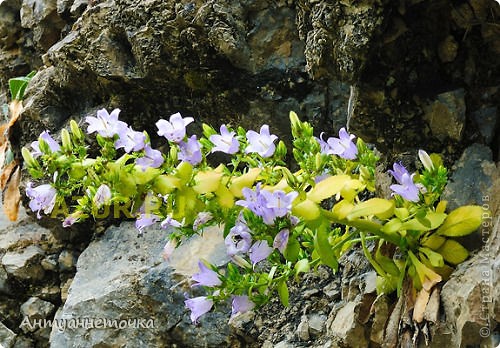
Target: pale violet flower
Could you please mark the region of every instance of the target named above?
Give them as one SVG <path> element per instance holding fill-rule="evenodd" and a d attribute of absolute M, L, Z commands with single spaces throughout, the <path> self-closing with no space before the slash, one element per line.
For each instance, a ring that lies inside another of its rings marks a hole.
<path fill-rule="evenodd" d="M 169 121 L 161 119 L 155 123 L 158 129 L 158 135 L 163 136 L 168 140 L 173 142 L 178 143 L 183 140 L 186 134 L 186 126 L 195 120 L 191 117 L 182 118 L 181 113 L 176 113 L 170 116 Z"/>
<path fill-rule="evenodd" d="M 119 133 L 123 129 L 128 127 L 126 123 L 118 120 L 118 116 L 120 112 L 120 109 L 114 109 L 110 115 L 106 109 L 102 109 L 97 111 L 97 117 L 87 116 L 85 120 L 88 124 L 87 133 L 90 134 L 96 132 L 103 137 L 110 138 Z"/>
<path fill-rule="evenodd" d="M 255 307 L 255 303 L 250 300 L 248 296 L 244 295 L 233 295 L 232 306 L 232 312 L 231 317 L 233 317 L 239 313 L 241 314 L 247 312 L 251 310 Z"/>
<path fill-rule="evenodd" d="M 209 311 L 210 311 L 213 305 L 213 301 L 205 296 L 201 296 L 190 299 L 185 300 L 185 304 L 191 311 L 190 318 L 194 324 L 198 323 L 198 319 L 203 315 Z"/>
<path fill-rule="evenodd" d="M 62 225 L 63 227 L 67 227 L 71 226 L 78 221 L 78 218 L 75 217 L 70 215 L 71 216 L 66 217 L 63 222 Z"/>
<path fill-rule="evenodd" d="M 212 287 L 217 286 L 222 284 L 218 274 L 214 270 L 210 269 L 202 262 L 198 260 L 198 265 L 200 272 L 193 275 L 192 279 L 197 282 L 192 286 L 207 286 Z"/>
<path fill-rule="evenodd" d="M 235 132 L 233 131 L 229 132 L 226 125 L 221 125 L 220 130 L 220 135 L 216 134 L 210 136 L 209 139 L 215 146 L 210 152 L 215 152 L 220 151 L 229 154 L 235 154 L 239 149 L 239 143 L 235 136 Z"/>
<path fill-rule="evenodd" d="M 115 149 L 124 148 L 125 153 L 129 153 L 132 151 L 138 151 L 142 150 L 145 146 L 146 137 L 144 133 L 133 130 L 130 126 L 119 130 L 118 134 L 119 138 L 115 143 Z"/>
<path fill-rule="evenodd" d="M 193 223 L 193 229 L 194 231 L 198 231 L 202 225 L 203 225 L 212 220 L 213 216 L 210 212 L 199 212 L 197 216 Z"/>
<path fill-rule="evenodd" d="M 60 150 L 60 145 L 53 139 L 48 130 L 46 130 L 40 134 L 39 138 L 46 142 L 52 152 L 56 152 Z M 30 154 L 35 158 L 36 158 L 43 154 L 42 153 L 39 147 L 39 142 L 38 140 L 31 143 L 31 147 L 32 147 L 34 151 Z"/>
<path fill-rule="evenodd" d="M 171 228 L 179 228 L 183 226 L 183 224 L 170 216 L 169 216 L 163 220 L 160 225 L 161 225 L 161 228 L 166 229 L 170 227 Z"/>
<path fill-rule="evenodd" d="M 197 139 L 196 135 L 192 135 L 187 142 L 181 141 L 179 144 L 180 152 L 178 155 L 178 159 L 189 163 L 193 165 L 196 165 L 200 163 L 202 159 L 201 149 L 201 145 Z"/>
<path fill-rule="evenodd" d="M 408 171 L 407 170 L 402 164 L 398 163 L 394 163 L 393 166 L 393 170 L 388 170 L 388 171 L 395 179 L 399 184 L 402 184 L 402 176 L 405 174 L 409 175 Z"/>
<path fill-rule="evenodd" d="M 395 170 L 389 170 L 389 173 L 392 174 L 398 183 L 390 186 L 390 189 L 395 193 L 399 195 L 409 201 L 415 202 L 419 202 L 419 190 L 413 181 L 414 174 L 410 175 L 405 167 L 398 163 L 394 163 L 393 168 Z"/>
<path fill-rule="evenodd" d="M 289 235 L 289 230 L 287 229 L 282 229 L 275 237 L 273 243 L 273 248 L 277 249 L 283 254 L 285 250 L 288 243 Z"/>
<path fill-rule="evenodd" d="M 101 184 L 97 190 L 95 195 L 93 199 L 94 204 L 98 207 L 100 207 L 103 205 L 108 203 L 112 196 L 111 190 L 110 190 L 109 186 L 105 184 Z"/>
<path fill-rule="evenodd" d="M 292 203 L 298 195 L 298 192 L 293 191 L 288 193 L 280 190 L 276 190 L 272 192 L 265 190 L 263 190 L 261 194 L 265 196 L 266 208 L 273 210 L 273 214 L 277 217 L 282 217 L 289 213 L 292 207 Z"/>
<path fill-rule="evenodd" d="M 142 213 L 144 214 L 140 214 L 139 218 L 136 220 L 135 225 L 141 234 L 142 233 L 144 228 L 148 227 L 153 225 L 160 220 L 160 217 L 154 214 L 146 214 Z"/>
<path fill-rule="evenodd" d="M 161 152 L 157 150 L 151 148 L 150 145 L 146 145 L 144 149 L 144 156 L 136 160 L 136 164 L 141 167 L 141 168 L 144 172 L 148 167 L 157 168 L 161 166 L 163 164 L 164 160 Z"/>
<path fill-rule="evenodd" d="M 271 248 L 265 240 L 259 240 L 254 243 L 248 251 L 250 260 L 254 266 L 259 262 L 265 259 L 273 252 L 273 248 Z"/>
<path fill-rule="evenodd" d="M 41 219 L 40 211 L 42 211 L 46 214 L 50 214 L 52 211 L 56 202 L 57 192 L 53 186 L 49 184 L 45 184 L 35 187 L 33 187 L 31 182 L 28 182 L 26 189 L 26 194 L 30 199 L 29 206 L 32 211 L 37 213 L 37 218 Z"/>
<path fill-rule="evenodd" d="M 247 131 L 246 135 L 247 139 L 249 145 L 245 148 L 245 153 L 257 153 L 265 158 L 273 155 L 277 146 L 274 143 L 274 141 L 279 138 L 274 134 L 270 135 L 269 126 L 267 125 L 263 125 L 260 130 L 260 134 L 252 130 Z"/>
<path fill-rule="evenodd" d="M 239 254 L 246 253 L 250 248 L 252 239 L 250 231 L 246 225 L 238 224 L 231 228 L 229 233 L 225 239 L 225 243 L 227 250 L 227 255 L 232 256 Z"/>
<path fill-rule="evenodd" d="M 321 152 L 328 155 L 337 155 L 345 159 L 351 160 L 356 158 L 358 151 L 357 146 L 351 141 L 356 137 L 353 135 L 348 133 L 344 127 L 339 130 L 339 138 L 333 137 L 328 138 L 326 142 L 323 139 L 323 133 L 320 134 L 320 138 L 316 138 L 316 139 L 320 145 Z"/>
<path fill-rule="evenodd" d="M 294 191 L 286 194 L 284 191 L 278 190 L 273 191 L 261 190 L 259 182 L 254 189 L 244 188 L 242 192 L 245 199 L 236 201 L 235 204 L 249 209 L 258 216 L 262 217 L 265 223 L 269 225 L 273 224 L 275 219 L 278 217 L 283 217 L 288 214 L 291 210 L 293 200 L 298 196 L 298 193 Z"/>

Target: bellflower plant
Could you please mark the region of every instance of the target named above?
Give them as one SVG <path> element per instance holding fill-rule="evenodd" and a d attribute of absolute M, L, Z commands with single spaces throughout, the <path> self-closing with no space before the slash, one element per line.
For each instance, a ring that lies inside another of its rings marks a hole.
<path fill-rule="evenodd" d="M 229 262 L 221 267 L 199 262 L 199 272 L 192 276 L 192 283 L 207 291 L 207 295 L 185 300 L 192 322 L 196 323 L 219 302 L 232 301 L 232 316 L 259 308 L 276 295 L 288 306 L 288 282 L 300 280 L 300 275 L 324 264 L 336 273 L 340 256 L 354 246 L 360 246 L 377 274 L 378 293 L 418 294 L 425 298 L 435 285 L 447 279 L 455 266 L 467 258 L 469 252 L 455 238 L 474 232 L 484 217 L 482 207 L 465 205 L 450 212 L 441 196 L 447 181 L 447 171 L 438 155 L 419 151 L 422 169 L 411 174 L 403 165 L 395 162 L 389 172 L 397 182 L 390 187 L 394 194 L 389 199 L 376 197 L 375 174 L 378 158 L 361 139 L 341 128 L 338 136 L 324 140 L 323 132 L 317 138 L 310 124 L 299 120 L 295 113 L 290 113 L 293 140 L 289 158 L 287 146 L 264 124 L 259 132 L 221 125 L 219 131 L 203 123 L 201 135 L 188 134 L 188 126 L 195 120 L 177 113 L 156 123 L 158 136 L 164 137 L 157 150 L 152 148 L 149 135 L 134 130 L 119 118 L 119 108 L 109 112 L 104 109 L 97 111 L 97 117 L 86 117 L 87 135 L 73 120 L 70 127 L 61 131 L 61 144 L 57 143 L 46 130 L 31 146 L 22 150 L 25 166 L 34 180 L 25 186 L 30 208 L 41 219 L 43 214 L 62 219 L 64 228 L 91 218 L 121 217 L 134 220 L 140 234 L 150 226 L 160 225 L 169 239 L 164 248 L 164 258 L 169 259 L 178 245 L 209 226 L 219 225 Z M 230 157 L 229 163 L 212 166 L 210 155 L 221 151 Z M 96 138 L 100 153 L 92 157 L 88 151 L 88 134 Z"/>

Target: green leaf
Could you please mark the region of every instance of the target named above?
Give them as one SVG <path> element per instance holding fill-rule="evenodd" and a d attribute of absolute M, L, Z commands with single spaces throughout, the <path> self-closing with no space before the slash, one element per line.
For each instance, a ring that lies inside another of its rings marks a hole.
<path fill-rule="evenodd" d="M 389 294 L 393 292 L 397 289 L 398 283 L 398 278 L 388 274 L 387 276 L 382 276 L 378 275 L 376 279 L 376 286 L 377 294 L 381 295 L 382 294 Z"/>
<path fill-rule="evenodd" d="M 293 237 L 291 237 L 288 242 L 285 250 L 284 251 L 284 256 L 287 261 L 294 262 L 298 259 L 300 248 L 299 242 Z"/>
<path fill-rule="evenodd" d="M 289 304 L 289 293 L 287 285 L 285 281 L 283 281 L 279 283 L 278 282 L 277 289 L 280 299 L 281 302 L 286 308 Z"/>
<path fill-rule="evenodd" d="M 464 236 L 476 231 L 479 227 L 482 221 L 482 215 L 483 211 L 482 207 L 470 205 L 466 206 L 460 207 L 451 212 L 446 219 L 441 227 L 437 231 L 437 233 L 444 236 L 455 237 Z"/>
<path fill-rule="evenodd" d="M 322 224 L 317 230 L 314 239 L 314 245 L 315 249 L 318 253 L 323 264 L 327 265 L 335 271 L 339 270 L 338 269 L 338 262 L 332 250 L 332 248 L 328 240 L 328 234 L 327 232 L 328 228 L 328 224 Z"/>
<path fill-rule="evenodd" d="M 430 262 L 433 267 L 442 267 L 444 266 L 444 262 L 443 257 L 442 255 L 428 248 L 424 247 L 420 248 L 419 247 L 419 251 L 423 253 L 428 258 Z"/>
<path fill-rule="evenodd" d="M 319 182 L 308 194 L 308 199 L 316 203 L 318 203 L 325 199 L 333 196 L 340 192 L 346 183 L 351 180 L 350 176 L 346 175 L 336 175 L 327 178 Z"/>
<path fill-rule="evenodd" d="M 393 200 L 388 200 L 380 198 L 373 198 L 356 205 L 351 212 L 347 217 L 348 220 L 352 220 L 359 217 L 363 216 L 374 215 L 381 219 L 385 219 L 393 215 L 395 205 Z"/>
<path fill-rule="evenodd" d="M 454 240 L 449 239 L 436 251 L 442 255 L 445 260 L 449 263 L 453 265 L 457 265 L 465 260 L 469 255 L 468 251 L 461 244 Z"/>
<path fill-rule="evenodd" d="M 24 93 L 28 84 L 31 79 L 35 74 L 35 71 L 33 71 L 24 77 L 20 77 L 14 78 L 9 79 L 9 87 L 11 95 L 11 99 L 16 100 L 22 100 L 24 96 Z"/>
<path fill-rule="evenodd" d="M 309 259 L 302 259 L 295 263 L 294 269 L 295 273 L 295 280 L 298 281 L 299 274 L 308 272 L 310 269 Z"/>
<path fill-rule="evenodd" d="M 375 259 L 380 266 L 385 272 L 394 276 L 398 278 L 400 273 L 399 269 L 392 259 L 384 255 L 380 252 L 380 247 L 376 250 Z"/>

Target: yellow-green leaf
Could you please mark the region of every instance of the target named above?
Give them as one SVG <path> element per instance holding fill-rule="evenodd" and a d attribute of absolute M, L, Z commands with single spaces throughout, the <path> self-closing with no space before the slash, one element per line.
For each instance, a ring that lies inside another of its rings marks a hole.
<path fill-rule="evenodd" d="M 396 232 L 400 230 L 403 224 L 402 223 L 398 218 L 394 218 L 390 220 L 381 228 L 381 231 L 386 233 L 391 234 Z"/>
<path fill-rule="evenodd" d="M 262 170 L 259 168 L 251 168 L 248 172 L 240 176 L 233 179 L 229 188 L 232 194 L 237 197 L 242 197 L 242 189 L 246 187 L 252 187 L 256 180 Z"/>
<path fill-rule="evenodd" d="M 354 206 L 355 205 L 346 200 L 343 200 L 335 204 L 332 210 L 333 213 L 336 218 L 341 220 L 345 219 L 348 214 L 353 210 Z"/>
<path fill-rule="evenodd" d="M 170 193 L 176 189 L 181 187 L 180 184 L 180 179 L 176 177 L 168 175 L 159 175 L 155 180 L 153 184 L 153 189 L 157 192 L 162 194 L 163 195 Z"/>
<path fill-rule="evenodd" d="M 327 178 L 319 182 L 308 194 L 308 199 L 316 203 L 318 203 L 325 199 L 333 196 L 340 192 L 346 183 L 351 180 L 350 176 L 346 175 L 336 175 Z"/>
<path fill-rule="evenodd" d="M 222 208 L 232 208 L 234 205 L 234 197 L 230 190 L 224 185 L 222 184 L 221 183 L 215 193 L 217 197 L 217 199 Z"/>
<path fill-rule="evenodd" d="M 133 174 L 136 184 L 141 185 L 143 185 L 155 179 L 160 174 L 160 170 L 159 170 L 155 168 L 149 167 L 148 166 L 144 172 L 140 166 L 135 166 L 134 169 L 134 174 Z M 127 175 L 123 170 L 120 174 L 120 177 Z"/>
<path fill-rule="evenodd" d="M 421 245 L 429 248 L 433 250 L 436 250 L 441 247 L 446 240 L 446 238 L 442 236 L 435 234 L 430 234 L 432 235 L 423 238 L 421 244 Z"/>
<path fill-rule="evenodd" d="M 200 194 L 204 194 L 217 191 L 221 181 L 222 173 L 217 172 L 212 170 L 212 171 L 199 172 L 195 176 L 195 184 L 193 187 L 194 191 Z"/>
<path fill-rule="evenodd" d="M 353 179 L 346 182 L 344 186 L 342 188 L 340 192 L 342 197 L 344 197 L 345 200 L 350 201 L 352 202 L 357 195 L 357 192 L 365 186 L 358 180 Z"/>
<path fill-rule="evenodd" d="M 423 218 L 415 218 L 407 221 L 403 224 L 402 228 L 406 230 L 426 231 L 434 229 L 441 225 L 446 218 L 447 215 L 443 213 L 428 212 Z"/>
<path fill-rule="evenodd" d="M 394 201 L 380 198 L 373 198 L 356 205 L 347 217 L 349 221 L 359 217 L 364 216 L 374 215 L 382 219 L 385 219 L 393 215 L 394 209 Z"/>
<path fill-rule="evenodd" d="M 469 255 L 468 251 L 461 244 L 454 240 L 447 239 L 443 245 L 436 252 L 440 253 L 447 262 L 453 265 L 457 265 L 465 260 Z"/>
<path fill-rule="evenodd" d="M 299 274 L 308 272 L 310 269 L 309 259 L 302 259 L 295 263 L 294 269 L 295 273 L 295 278 L 297 282 L 298 280 Z"/>
<path fill-rule="evenodd" d="M 176 167 L 177 171 L 176 175 L 181 181 L 182 185 L 186 184 L 191 178 L 193 167 L 190 163 L 183 161 Z"/>
<path fill-rule="evenodd" d="M 312 201 L 308 199 L 305 200 L 292 207 L 292 213 L 297 216 L 303 218 L 307 221 L 309 221 L 317 219 L 320 215 L 320 210 L 317 204 Z"/>
<path fill-rule="evenodd" d="M 409 215 L 409 212 L 407 208 L 396 208 L 394 211 L 394 213 L 399 219 L 403 221 L 407 219 Z"/>
<path fill-rule="evenodd" d="M 443 224 L 437 231 L 437 233 L 444 236 L 457 237 L 467 235 L 473 232 L 478 229 L 481 223 L 483 210 L 482 207 L 469 205 L 460 207 L 451 212 L 446 219 Z"/>

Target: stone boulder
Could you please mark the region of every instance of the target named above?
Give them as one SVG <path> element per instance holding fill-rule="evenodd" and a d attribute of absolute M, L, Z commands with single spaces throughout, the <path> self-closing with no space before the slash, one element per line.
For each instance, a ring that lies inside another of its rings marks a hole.
<path fill-rule="evenodd" d="M 175 278 L 172 273 L 173 269 L 166 264 L 162 257 L 162 250 L 167 238 L 165 230 L 151 228 L 140 236 L 133 223 L 124 221 L 119 227 L 112 227 L 91 243 L 78 259 L 76 275 L 71 284 L 66 302 L 56 315 L 55 319 L 65 323 L 71 328 L 64 330 L 53 328 L 50 339 L 51 347 L 76 346 L 123 345 L 138 346 L 169 346 L 176 344 L 195 347 L 212 346 L 229 346 L 231 342 L 227 313 L 216 311 L 205 315 L 198 326 L 193 325 L 189 318 L 189 312 L 184 305 L 186 288 L 182 286 L 183 278 Z"/>

